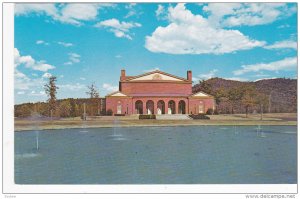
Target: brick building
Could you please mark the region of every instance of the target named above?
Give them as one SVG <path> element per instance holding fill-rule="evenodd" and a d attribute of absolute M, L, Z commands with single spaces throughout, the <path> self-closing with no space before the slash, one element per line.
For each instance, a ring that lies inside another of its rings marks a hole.
<path fill-rule="evenodd" d="M 121 74 L 119 84 L 119 91 L 114 92 L 106 96 L 106 111 L 112 110 L 113 114 L 194 114 L 205 113 L 210 108 L 215 109 L 214 97 L 203 92 L 192 93 L 192 72 L 187 70 L 187 78 L 178 77 L 158 70 L 135 76 L 126 76 L 125 70 L 121 70 Z"/>

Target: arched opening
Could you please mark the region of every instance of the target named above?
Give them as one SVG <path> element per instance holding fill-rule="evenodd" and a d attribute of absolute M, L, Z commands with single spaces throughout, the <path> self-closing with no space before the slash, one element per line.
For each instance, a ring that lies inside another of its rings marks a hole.
<path fill-rule="evenodd" d="M 172 100 L 171 99 L 168 103 L 168 114 L 175 114 L 175 102 Z"/>
<path fill-rule="evenodd" d="M 159 100 L 157 104 L 157 113 L 158 115 L 165 114 L 165 102 L 163 100 Z"/>
<path fill-rule="evenodd" d="M 199 105 L 199 113 L 201 114 L 205 113 L 205 106 L 202 100 L 201 102 L 200 100 Z"/>
<path fill-rule="evenodd" d="M 148 100 L 146 103 L 146 106 L 147 114 L 154 114 L 154 102 L 152 100 Z"/>
<path fill-rule="evenodd" d="M 186 114 L 186 111 L 185 108 L 186 110 L 185 105 L 185 101 L 184 100 L 180 100 L 178 106 L 178 113 L 181 114 Z"/>
<path fill-rule="evenodd" d="M 143 102 L 140 100 L 139 100 L 135 102 L 135 106 L 136 114 L 143 114 Z"/>

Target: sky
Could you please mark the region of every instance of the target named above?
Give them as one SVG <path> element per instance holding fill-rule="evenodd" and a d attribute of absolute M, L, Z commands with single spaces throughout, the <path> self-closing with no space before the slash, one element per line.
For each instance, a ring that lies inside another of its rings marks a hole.
<path fill-rule="evenodd" d="M 82 4 L 69 3 L 49 4 L 21 4 L 15 4 L 14 19 L 15 32 L 14 37 L 14 83 L 15 104 L 28 102 L 47 101 L 47 96 L 44 91 L 44 87 L 50 76 L 56 76 L 58 89 L 57 98 L 87 98 L 87 86 L 95 83 L 101 97 L 118 89 L 118 85 L 121 69 L 125 69 L 128 76 L 132 76 L 155 70 L 160 70 L 177 76 L 186 78 L 186 70 L 192 70 L 194 84 L 206 79 L 217 77 L 241 81 L 256 81 L 262 79 L 285 77 L 293 79 L 297 78 L 297 3 L 291 3 L 175 3 L 108 3 L 94 4 L 90 3 Z"/>

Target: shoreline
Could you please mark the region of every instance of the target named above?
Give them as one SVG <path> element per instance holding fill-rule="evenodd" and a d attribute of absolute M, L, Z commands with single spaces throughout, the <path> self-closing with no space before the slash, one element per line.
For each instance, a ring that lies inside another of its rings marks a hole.
<path fill-rule="evenodd" d="M 108 121 L 100 120 L 94 120 L 86 121 L 76 120 L 72 121 L 68 120 L 41 121 L 29 121 L 15 121 L 14 130 L 16 132 L 38 130 L 47 130 L 70 129 L 77 129 L 100 128 L 118 128 L 141 127 L 174 127 L 179 126 L 183 127 L 186 126 L 255 126 L 259 125 L 264 126 L 297 126 L 297 121 L 271 120 L 166 120 L 162 121 L 156 120 L 121 120 L 116 123 L 112 120 Z"/>

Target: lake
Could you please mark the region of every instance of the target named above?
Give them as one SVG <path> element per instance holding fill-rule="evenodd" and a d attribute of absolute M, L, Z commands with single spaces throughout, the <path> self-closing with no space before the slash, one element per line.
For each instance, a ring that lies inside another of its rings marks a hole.
<path fill-rule="evenodd" d="M 15 183 L 20 184 L 279 184 L 297 184 L 297 126 L 291 126 L 190 126 L 185 127 L 146 127 L 71 129 L 15 132 Z"/>

